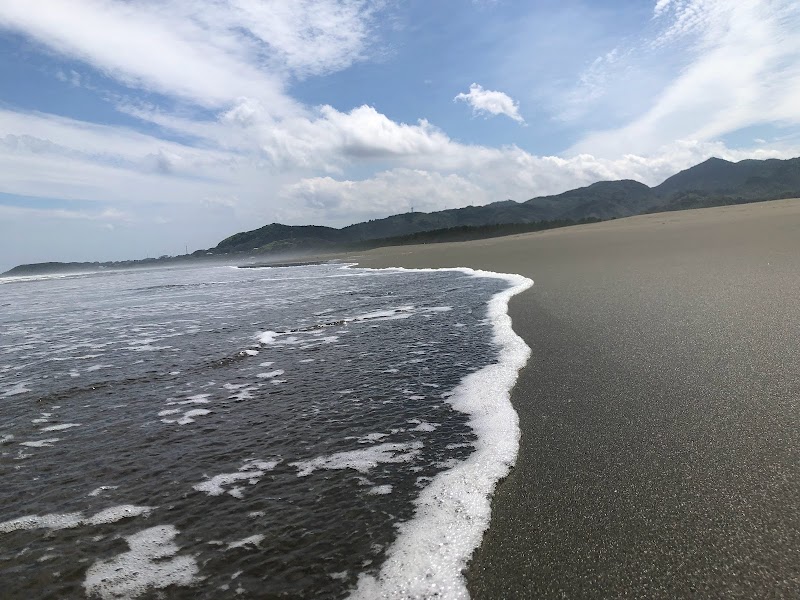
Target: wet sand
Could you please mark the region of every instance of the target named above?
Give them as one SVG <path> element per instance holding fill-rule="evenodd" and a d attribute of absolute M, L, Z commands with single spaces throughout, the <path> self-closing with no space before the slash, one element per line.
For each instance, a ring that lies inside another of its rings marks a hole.
<path fill-rule="evenodd" d="M 516 467 L 495 492 L 491 525 L 468 570 L 468 586 L 473 598 L 800 598 L 800 199 L 738 206 L 649 215 L 590 225 L 473 242 L 385 248 L 350 256 L 364 266 L 446 267 L 459 266 L 525 274 L 536 282 L 533 288 L 511 300 L 513 327 L 532 349 L 532 357 L 520 376 L 511 398 L 519 414 L 522 438 Z"/>

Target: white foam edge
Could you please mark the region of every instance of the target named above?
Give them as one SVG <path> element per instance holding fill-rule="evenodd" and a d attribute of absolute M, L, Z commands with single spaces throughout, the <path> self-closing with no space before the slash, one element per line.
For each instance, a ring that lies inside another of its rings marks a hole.
<path fill-rule="evenodd" d="M 420 441 L 403 443 L 386 443 L 361 449 L 340 452 L 329 455 L 319 456 L 310 460 L 293 462 L 288 464 L 298 469 L 297 477 L 307 477 L 317 470 L 337 470 L 352 469 L 365 474 L 379 464 L 409 462 L 418 455 L 423 445 Z"/>
<path fill-rule="evenodd" d="M 211 496 L 219 496 L 227 492 L 236 497 L 235 488 L 229 489 L 224 489 L 239 481 L 247 481 L 252 485 L 258 482 L 266 472 L 274 469 L 281 462 L 281 458 L 267 461 L 252 459 L 245 462 L 236 473 L 225 473 L 213 476 L 193 486 L 193 489 L 207 494 Z"/>
<path fill-rule="evenodd" d="M 54 530 L 68 529 L 87 525 L 92 526 L 114 523 L 123 519 L 149 514 L 155 508 L 148 506 L 136 506 L 127 504 L 107 508 L 89 517 L 80 512 L 61 514 L 29 515 L 0 523 L 0 533 L 7 533 L 20 530 L 47 529 Z"/>
<path fill-rule="evenodd" d="M 353 599 L 410 598 L 464 599 L 469 597 L 463 572 L 471 555 L 480 544 L 491 518 L 491 495 L 498 481 L 507 474 L 516 461 L 520 436 L 518 416 L 509 400 L 520 369 L 526 364 L 532 350 L 513 330 L 507 306 L 512 297 L 530 288 L 534 282 L 524 276 L 463 268 L 435 269 L 414 269 L 392 268 L 391 271 L 404 272 L 458 271 L 472 276 L 505 279 L 511 286 L 492 296 L 488 303 L 487 317 L 493 326 L 493 340 L 500 348 L 497 362 L 468 375 L 461 381 L 447 400 L 454 409 L 469 415 L 468 424 L 478 436 L 473 453 L 464 461 L 434 477 L 415 501 L 415 516 L 398 526 L 398 536 L 387 552 L 387 557 L 377 576 L 362 574 L 349 597 Z"/>
<path fill-rule="evenodd" d="M 31 441 L 20 442 L 20 445 L 28 447 L 51 447 L 54 443 L 58 442 L 62 438 L 49 438 L 46 439 Z"/>
<path fill-rule="evenodd" d="M 256 534 L 246 538 L 232 542 L 228 543 L 226 549 L 231 550 L 231 549 L 251 547 L 258 547 L 263 540 L 267 537 L 263 534 Z"/>
<path fill-rule="evenodd" d="M 80 424 L 74 423 L 64 423 L 66 424 L 61 424 L 48 426 L 44 427 L 39 430 L 41 432 L 45 432 L 60 431 L 80 426 Z"/>
<path fill-rule="evenodd" d="M 93 497 L 99 496 L 102 493 L 109 490 L 118 489 L 118 486 L 113 486 L 103 485 L 96 488 L 89 493 L 88 496 Z"/>

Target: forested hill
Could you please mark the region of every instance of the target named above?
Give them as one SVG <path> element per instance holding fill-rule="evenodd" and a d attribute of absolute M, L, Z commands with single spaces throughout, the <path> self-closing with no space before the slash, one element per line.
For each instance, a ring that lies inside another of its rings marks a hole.
<path fill-rule="evenodd" d="M 604 181 L 552 196 L 537 197 L 520 203 L 509 200 L 481 206 L 471 206 L 428 213 L 415 212 L 359 223 L 339 229 L 319 226 L 288 226 L 275 223 L 258 229 L 233 235 L 206 252 L 225 254 L 232 252 L 270 251 L 334 247 L 344 244 L 413 235 L 417 233 L 464 227 L 478 227 L 500 224 L 523 224 L 544 221 L 577 221 L 587 219 L 610 219 L 645 213 L 761 201 L 800 196 L 800 158 L 789 159 L 747 160 L 735 163 L 716 158 L 711 159 L 679 173 L 653 188 L 632 180 Z"/>

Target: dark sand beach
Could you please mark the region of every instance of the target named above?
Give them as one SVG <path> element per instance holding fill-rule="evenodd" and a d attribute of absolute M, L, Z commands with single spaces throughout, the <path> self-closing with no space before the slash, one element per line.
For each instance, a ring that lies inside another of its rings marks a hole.
<path fill-rule="evenodd" d="M 764 203 L 650 215 L 538 233 L 471 242 L 381 249 L 351 257 L 363 266 L 445 267 L 460 266 L 524 274 L 535 281 L 534 287 L 512 299 L 510 308 L 514 329 L 532 348 L 532 356 L 521 374 L 511 400 L 519 414 L 522 438 L 516 467 L 495 493 L 491 526 L 470 565 L 467 584 L 474 598 L 800 598 L 800 229 L 800 199 Z"/>

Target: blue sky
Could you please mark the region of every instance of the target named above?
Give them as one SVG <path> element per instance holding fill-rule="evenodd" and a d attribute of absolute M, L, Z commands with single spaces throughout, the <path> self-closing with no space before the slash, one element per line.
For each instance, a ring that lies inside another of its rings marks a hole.
<path fill-rule="evenodd" d="M 343 225 L 417 208 L 426 211 L 555 193 L 603 179 L 634 178 L 651 185 L 712 155 L 732 159 L 800 156 L 800 6 L 793 0 L 395 0 L 36 0 L 4 0 L 0 12 L 0 270 L 23 262 L 140 258 L 210 247 L 229 234 L 271 223 Z"/>

